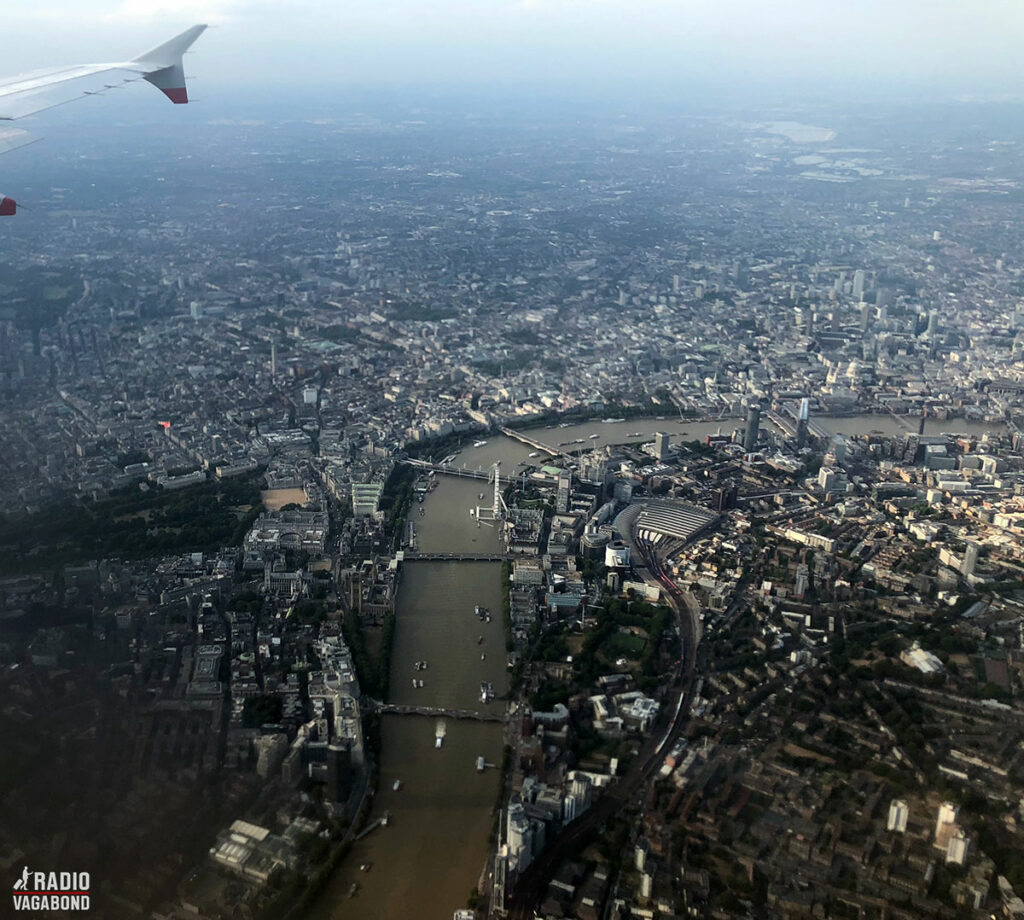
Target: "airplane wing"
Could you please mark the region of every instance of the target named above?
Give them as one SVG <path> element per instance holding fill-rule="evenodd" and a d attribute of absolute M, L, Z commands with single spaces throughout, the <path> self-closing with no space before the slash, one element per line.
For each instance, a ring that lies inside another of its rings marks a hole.
<path fill-rule="evenodd" d="M 138 80 L 145 80 L 158 88 L 175 104 L 186 104 L 188 99 L 182 56 L 208 26 L 195 25 L 174 38 L 126 62 L 87 64 L 44 70 L 8 78 L 0 78 L 0 154 L 7 153 L 37 139 L 27 132 L 2 126 L 2 122 L 21 118 L 76 99 L 98 94 Z M 16 206 L 12 199 L 0 195 L 0 217 L 15 214 Z"/>

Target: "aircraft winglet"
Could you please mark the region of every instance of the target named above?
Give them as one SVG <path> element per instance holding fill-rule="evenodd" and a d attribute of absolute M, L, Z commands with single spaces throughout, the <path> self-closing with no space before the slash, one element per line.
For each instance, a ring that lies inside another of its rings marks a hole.
<path fill-rule="evenodd" d="M 182 56 L 191 46 L 207 27 L 204 23 L 192 27 L 166 42 L 134 59 L 132 63 L 145 71 L 144 79 L 162 91 L 174 104 L 186 104 L 188 100 Z"/>

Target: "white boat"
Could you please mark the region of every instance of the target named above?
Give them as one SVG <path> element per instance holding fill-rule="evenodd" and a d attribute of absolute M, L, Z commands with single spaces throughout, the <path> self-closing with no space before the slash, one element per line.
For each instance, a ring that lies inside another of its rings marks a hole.
<path fill-rule="evenodd" d="M 476 761 L 476 766 L 477 772 L 483 772 L 485 768 L 486 764 L 485 759 L 483 755 L 479 755 Z"/>
<path fill-rule="evenodd" d="M 591 434 L 589 437 L 591 440 L 599 438 L 599 434 L 595 433 L 596 434 Z"/>
<path fill-rule="evenodd" d="M 417 681 L 414 677 L 412 680 L 412 684 L 413 688 L 416 688 L 417 686 Z"/>
<path fill-rule="evenodd" d="M 446 723 L 442 720 L 438 720 L 435 727 L 435 748 L 438 749 L 442 748 L 443 741 L 446 735 Z"/>
<path fill-rule="evenodd" d="M 480 659 L 481 661 L 485 660 L 485 653 L 481 653 Z"/>
<path fill-rule="evenodd" d="M 535 458 L 539 456 L 541 452 L 537 451 L 534 451 L 528 454 L 529 458 Z"/>
<path fill-rule="evenodd" d="M 478 441 L 473 444 L 474 448 L 480 448 L 486 445 L 487 441 L 485 440 L 481 440 L 483 441 Z"/>
<path fill-rule="evenodd" d="M 401 779 L 395 779 L 393 786 L 393 791 L 399 791 L 401 787 Z"/>

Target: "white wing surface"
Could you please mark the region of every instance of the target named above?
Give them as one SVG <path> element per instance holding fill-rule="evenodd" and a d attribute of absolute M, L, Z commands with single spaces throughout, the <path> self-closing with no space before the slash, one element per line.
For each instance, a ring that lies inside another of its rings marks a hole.
<path fill-rule="evenodd" d="M 0 80 L 0 119 L 7 120 L 17 119 L 58 105 L 142 79 L 146 80 L 159 88 L 176 104 L 187 103 L 188 99 L 182 60 L 182 56 L 205 29 L 206 25 L 196 25 L 167 42 L 129 61 L 124 62 L 78 65 L 34 72 Z"/>
<path fill-rule="evenodd" d="M 127 62 L 84 64 L 44 70 L 0 79 L 0 155 L 37 140 L 26 131 L 3 126 L 3 122 L 18 119 L 76 99 L 98 94 L 138 80 L 146 80 L 159 89 L 175 104 L 186 104 L 188 99 L 183 63 L 183 55 L 208 26 L 197 25 Z M 14 199 L 0 195 L 0 216 L 11 216 L 17 211 Z"/>

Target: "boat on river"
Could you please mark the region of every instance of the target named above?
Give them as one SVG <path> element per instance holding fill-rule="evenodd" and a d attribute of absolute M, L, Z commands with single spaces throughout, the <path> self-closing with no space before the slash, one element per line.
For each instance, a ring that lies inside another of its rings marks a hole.
<path fill-rule="evenodd" d="M 443 742 L 446 735 L 446 723 L 442 720 L 438 720 L 435 727 L 435 748 L 438 749 L 442 748 Z"/>

